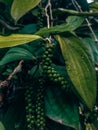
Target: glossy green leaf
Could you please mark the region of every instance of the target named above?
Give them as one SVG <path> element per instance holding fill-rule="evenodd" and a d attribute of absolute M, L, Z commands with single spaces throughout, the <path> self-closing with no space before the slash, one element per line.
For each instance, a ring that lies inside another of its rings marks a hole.
<path fill-rule="evenodd" d="M 83 23 L 84 19 L 83 17 L 75 16 L 69 16 L 66 20 L 66 21 L 69 25 L 74 24 L 75 27 L 77 28 L 78 27 Z"/>
<path fill-rule="evenodd" d="M 71 80 L 72 80 L 73 85 L 77 95 L 78 95 L 87 106 L 90 109 L 92 109 L 95 103 L 96 99 L 96 77 L 94 65 L 91 59 L 91 57 L 87 50 L 79 38 L 70 33 L 69 37 L 59 36 L 59 35 L 56 37 L 60 45 L 63 57 L 64 57 L 65 62 L 67 71 Z"/>
<path fill-rule="evenodd" d="M 0 130 L 5 130 L 4 125 L 3 126 L 2 122 L 0 122 Z"/>
<path fill-rule="evenodd" d="M 0 48 L 10 47 L 19 45 L 27 43 L 35 40 L 42 39 L 41 37 L 37 35 L 33 35 L 21 34 L 11 34 L 13 35 L 5 36 L 0 36 Z"/>
<path fill-rule="evenodd" d="M 11 49 L 10 49 L 1 60 L 0 63 L 0 65 L 3 65 L 8 63 L 11 62 L 18 60 L 35 60 L 36 59 L 33 55 L 32 53 L 27 50 L 23 48 L 16 47 Z"/>
<path fill-rule="evenodd" d="M 25 14 L 32 9 L 38 5 L 41 0 L 23 0 L 25 1 L 21 0 L 14 0 L 11 8 L 11 14 L 15 21 L 17 21 Z"/>
<path fill-rule="evenodd" d="M 74 31 L 76 29 L 83 23 L 84 19 L 84 18 L 76 16 L 69 16 L 66 20 L 67 23 L 61 24 L 62 25 L 57 25 L 48 29 L 47 27 L 46 29 L 46 27 L 39 30 L 36 34 L 41 35 L 49 34 L 50 33 L 54 34 L 57 33 L 61 33 L 66 32 L 67 34 L 67 31 Z"/>
<path fill-rule="evenodd" d="M 75 97 L 68 97 L 68 95 L 63 92 L 65 91 L 60 91 L 62 90 L 58 88 L 55 86 L 51 86 L 51 89 L 49 86 L 46 92 L 45 107 L 46 111 L 46 115 L 51 119 L 63 125 L 71 127 L 75 129 L 76 130 L 80 130 L 79 117 L 78 107 L 76 101 L 77 100 L 73 98 Z"/>
<path fill-rule="evenodd" d="M 31 46 L 28 44 L 24 44 L 19 46 L 21 48 L 23 48 L 27 50 L 32 53 L 34 53 L 32 46 Z M 35 43 L 33 42 L 32 42 L 33 44 Z M 38 42 L 37 40 L 36 42 Z"/>
<path fill-rule="evenodd" d="M 83 41 L 85 45 L 88 49 L 92 58 L 95 63 L 98 63 L 98 46 L 94 41 L 92 38 L 86 38 L 81 40 Z"/>

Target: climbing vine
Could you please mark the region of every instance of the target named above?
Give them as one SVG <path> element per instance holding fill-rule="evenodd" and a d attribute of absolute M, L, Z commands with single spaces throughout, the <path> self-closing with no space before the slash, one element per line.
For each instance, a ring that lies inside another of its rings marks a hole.
<path fill-rule="evenodd" d="M 0 130 L 55 130 L 53 129 L 60 130 L 97 130 L 98 126 L 98 94 L 97 89 L 98 67 L 98 39 L 97 28 L 98 2 L 94 2 L 90 4 L 87 3 L 86 0 L 74 0 L 68 1 L 60 0 L 30 0 L 26 1 L 8 0 L 1 0 L 0 3 Z"/>

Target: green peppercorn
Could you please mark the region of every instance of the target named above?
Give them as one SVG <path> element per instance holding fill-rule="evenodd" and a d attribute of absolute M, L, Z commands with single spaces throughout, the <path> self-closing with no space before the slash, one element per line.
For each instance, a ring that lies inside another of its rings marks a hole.
<path fill-rule="evenodd" d="M 25 101 L 26 107 L 25 105 L 26 115 L 26 120 L 28 129 L 30 129 L 30 130 L 34 128 L 35 117 L 34 112 L 35 107 L 34 106 L 32 97 L 33 93 L 33 89 L 32 86 L 28 86 L 30 87 L 26 87 L 25 94 L 24 93 L 25 97 Z"/>

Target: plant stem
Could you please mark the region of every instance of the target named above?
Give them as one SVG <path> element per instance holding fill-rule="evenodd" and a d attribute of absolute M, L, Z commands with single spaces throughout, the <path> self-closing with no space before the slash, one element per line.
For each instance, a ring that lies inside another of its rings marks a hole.
<path fill-rule="evenodd" d="M 50 26 L 53 26 L 53 20 L 52 9 L 51 0 L 48 0 L 48 2 L 45 8 L 45 12 L 47 20 L 47 27 L 50 28 Z M 48 12 L 48 7 L 49 9 L 49 15 Z"/>
<path fill-rule="evenodd" d="M 93 37 L 95 42 L 98 44 L 98 39 L 94 32 L 92 26 L 91 28 L 91 24 L 87 18 L 84 20 L 86 20 L 88 27 Z M 76 10 L 81 12 L 82 14 L 83 12 L 81 8 L 81 7 L 76 0 L 72 0 L 73 5 L 75 6 Z M 78 9 L 77 10 L 77 8 L 78 8 Z"/>

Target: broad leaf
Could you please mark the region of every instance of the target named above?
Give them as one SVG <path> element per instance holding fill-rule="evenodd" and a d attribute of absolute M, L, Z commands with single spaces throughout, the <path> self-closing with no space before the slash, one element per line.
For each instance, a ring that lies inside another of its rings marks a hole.
<path fill-rule="evenodd" d="M 66 20 L 67 23 L 72 26 L 73 23 L 73 27 L 74 25 L 76 29 L 77 28 L 83 23 L 84 19 L 83 17 L 75 16 L 69 16 Z"/>
<path fill-rule="evenodd" d="M 11 8 L 11 14 L 15 21 L 17 21 L 26 13 L 38 5 L 41 0 L 23 0 L 25 1 L 21 0 L 14 0 Z"/>
<path fill-rule="evenodd" d="M 97 63 L 98 63 L 98 46 L 97 45 L 92 38 L 86 38 L 81 40 L 83 41 L 85 45 L 88 49 L 94 62 Z"/>
<path fill-rule="evenodd" d="M 43 39 L 39 36 L 37 35 L 33 35 L 19 34 L 11 34 L 13 35 L 5 36 L 0 36 L 0 48 L 10 47 L 19 45 L 27 43 L 38 39 Z"/>
<path fill-rule="evenodd" d="M 36 59 L 32 54 L 32 53 L 27 50 L 23 48 L 16 47 L 11 49 L 10 49 L 1 60 L 0 63 L 0 65 L 3 65 L 8 63 L 11 62 L 18 60 L 35 60 Z"/>
<path fill-rule="evenodd" d="M 61 48 L 62 54 L 65 60 L 66 68 L 70 78 L 71 79 L 74 86 L 75 91 L 76 91 L 79 96 L 85 103 L 89 109 L 92 109 L 95 103 L 96 99 L 96 76 L 94 66 L 90 56 L 87 50 L 84 46 L 82 42 L 81 42 L 79 38 L 70 33 L 69 37 L 59 36 L 59 35 L 56 37 L 59 43 Z"/>
<path fill-rule="evenodd" d="M 1 121 L 0 123 L 0 130 L 5 130 L 4 126 L 3 125 Z"/>
<path fill-rule="evenodd" d="M 32 46 L 31 46 L 28 44 L 24 44 L 19 46 L 21 48 L 23 48 L 27 50 L 32 53 L 34 53 Z M 33 44 L 35 43 L 33 42 L 32 42 Z M 38 42 L 38 41 L 37 40 L 37 42 Z"/>
<path fill-rule="evenodd" d="M 46 27 L 39 30 L 36 34 L 41 35 L 49 34 L 50 33 L 54 34 L 55 33 L 60 33 L 70 31 L 74 31 L 76 29 L 83 23 L 84 19 L 84 18 L 76 16 L 69 16 L 66 20 L 67 23 L 61 24 L 62 25 L 57 25 L 48 29 L 47 27 L 46 29 Z"/>
<path fill-rule="evenodd" d="M 79 117 L 78 107 L 76 101 L 77 100 L 73 98 L 75 97 L 70 97 L 70 96 L 64 93 L 64 91 L 62 91 L 58 88 L 55 86 L 56 87 L 52 86 L 51 85 L 51 89 L 49 86 L 46 92 L 45 106 L 46 110 L 46 115 L 51 119 L 57 122 L 66 126 L 72 127 L 73 128 L 77 130 L 80 130 Z"/>

